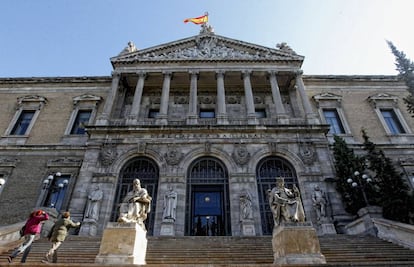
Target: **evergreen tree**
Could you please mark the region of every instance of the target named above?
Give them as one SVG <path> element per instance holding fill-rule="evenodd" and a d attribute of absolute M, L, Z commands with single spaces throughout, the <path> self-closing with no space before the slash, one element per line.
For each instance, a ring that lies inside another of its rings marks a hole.
<path fill-rule="evenodd" d="M 408 223 L 409 219 L 409 212 L 413 209 L 410 204 L 411 200 L 411 197 L 409 193 L 409 187 L 403 179 L 402 174 L 397 172 L 391 159 L 387 158 L 382 150 L 376 148 L 376 145 L 370 141 L 368 136 L 364 129 L 362 130 L 364 150 L 367 151 L 366 159 L 369 163 L 368 168 L 374 175 L 373 179 L 378 187 L 380 193 L 377 197 L 380 205 L 383 209 L 383 214 L 384 218 Z"/>
<path fill-rule="evenodd" d="M 407 108 L 409 113 L 414 113 L 414 64 L 411 60 L 407 58 L 404 52 L 398 50 L 392 42 L 388 41 L 387 42 L 390 48 L 396 59 L 396 63 L 395 64 L 397 68 L 396 69 L 399 73 L 399 77 L 404 81 L 408 88 L 409 94 L 404 100 L 405 104 L 406 102 Z"/>
<path fill-rule="evenodd" d="M 345 205 L 345 210 L 351 214 L 356 215 L 359 209 L 366 206 L 364 199 L 360 191 L 353 187 L 347 180 L 352 177 L 355 171 L 361 169 L 362 165 L 364 161 L 363 159 L 355 155 L 353 150 L 349 148 L 344 139 L 340 137 L 335 135 L 334 138 L 333 150 L 334 156 L 336 175 L 337 179 L 336 184 L 338 192 L 341 194 L 343 201 Z"/>

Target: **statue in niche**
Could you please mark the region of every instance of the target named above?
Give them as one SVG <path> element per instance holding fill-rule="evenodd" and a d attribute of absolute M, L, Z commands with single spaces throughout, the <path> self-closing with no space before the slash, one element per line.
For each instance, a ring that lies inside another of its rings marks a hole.
<path fill-rule="evenodd" d="M 176 219 L 176 214 L 177 196 L 178 198 L 177 192 L 174 191 L 173 187 L 169 187 L 169 189 L 164 196 L 163 218 L 163 220 L 171 220 L 175 221 Z"/>
<path fill-rule="evenodd" d="M 144 223 L 150 210 L 152 198 L 148 193 L 147 190 L 141 187 L 140 179 L 134 179 L 133 184 L 133 190 L 127 193 L 120 205 L 120 215 L 117 222 L 126 223 L 136 223 L 141 226 L 145 231 L 146 229 Z"/>
<path fill-rule="evenodd" d="M 100 189 L 98 185 L 96 185 L 92 191 L 88 194 L 88 199 L 86 208 L 85 213 L 85 218 L 86 218 L 92 219 L 96 221 L 99 219 L 100 205 L 101 200 L 102 202 L 103 195 L 103 191 L 101 190 Z"/>
<path fill-rule="evenodd" d="M 253 219 L 252 202 L 252 198 L 250 192 L 247 190 L 243 190 L 240 195 L 239 197 L 240 205 L 240 221 L 250 220 Z"/>
<path fill-rule="evenodd" d="M 318 185 L 316 185 L 312 194 L 312 198 L 313 206 L 315 210 L 317 217 L 317 221 L 319 222 L 325 218 L 326 218 L 326 207 L 327 201 L 325 193 L 322 191 Z"/>
<path fill-rule="evenodd" d="M 275 227 L 282 225 L 287 222 L 305 222 L 305 216 L 299 190 L 294 184 L 293 189 L 286 188 L 284 182 L 284 178 L 278 177 L 276 180 L 276 186 L 272 190 L 268 189 L 268 197 L 270 208 L 273 214 L 274 222 Z"/>

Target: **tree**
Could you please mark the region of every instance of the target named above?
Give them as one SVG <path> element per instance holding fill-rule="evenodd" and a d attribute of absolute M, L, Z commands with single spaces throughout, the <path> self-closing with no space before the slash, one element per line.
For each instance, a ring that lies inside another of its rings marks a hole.
<path fill-rule="evenodd" d="M 364 159 L 355 155 L 353 150 L 349 148 L 344 139 L 340 137 L 335 135 L 334 138 L 333 150 L 334 156 L 336 175 L 337 179 L 336 183 L 337 191 L 341 194 L 343 201 L 345 205 L 345 210 L 351 214 L 356 215 L 359 209 L 366 206 L 364 199 L 360 191 L 353 188 L 351 184 L 346 181 L 353 175 L 356 170 L 361 170 L 361 168 L 364 168 Z"/>
<path fill-rule="evenodd" d="M 404 52 L 398 50 L 395 46 L 391 41 L 387 41 L 388 45 L 390 48 L 396 59 L 396 63 L 395 64 L 397 68 L 396 69 L 399 73 L 399 77 L 404 81 L 408 88 L 410 94 L 406 97 L 404 99 L 407 109 L 409 113 L 414 113 L 414 62 L 407 58 Z"/>
<path fill-rule="evenodd" d="M 378 149 L 374 143 L 370 141 L 368 136 L 365 130 L 362 130 L 362 135 L 364 139 L 363 148 L 367 153 L 365 157 L 368 163 L 367 167 L 371 172 L 376 186 L 378 186 L 379 195 L 377 195 L 378 202 L 383 209 L 383 217 L 389 219 L 408 223 L 410 214 L 414 210 L 411 204 L 412 198 L 409 193 L 409 188 L 403 178 L 402 174 L 398 173 L 392 161 L 387 157 L 381 149 Z"/>

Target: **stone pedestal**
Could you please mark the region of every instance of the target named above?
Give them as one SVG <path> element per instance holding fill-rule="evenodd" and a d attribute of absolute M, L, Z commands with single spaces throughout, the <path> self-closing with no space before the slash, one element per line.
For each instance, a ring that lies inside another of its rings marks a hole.
<path fill-rule="evenodd" d="M 274 264 L 280 265 L 293 264 L 326 264 L 325 257 L 321 254 L 320 249 L 319 240 L 317 236 L 316 230 L 312 227 L 312 223 L 288 223 L 274 228 L 273 233 L 272 243 L 274 255 Z"/>
<path fill-rule="evenodd" d="M 161 226 L 160 235 L 163 236 L 175 236 L 175 233 L 174 220 L 170 219 L 164 219 L 162 223 L 161 222 Z"/>
<path fill-rule="evenodd" d="M 92 219 L 84 219 L 82 222 L 81 229 L 80 227 L 79 235 L 84 236 L 96 236 L 97 234 L 98 224 L 96 220 Z"/>
<path fill-rule="evenodd" d="M 319 225 L 319 230 L 321 235 L 333 234 L 337 234 L 334 224 L 330 223 L 321 223 L 323 224 Z"/>
<path fill-rule="evenodd" d="M 145 260 L 147 247 L 146 231 L 143 230 L 142 227 L 135 223 L 114 223 L 109 223 L 104 231 L 99 252 L 95 260 L 95 263 L 100 264 L 146 264 Z"/>
<path fill-rule="evenodd" d="M 254 221 L 252 220 L 243 220 L 241 223 L 241 227 L 242 235 L 245 236 L 254 236 L 256 235 L 255 230 Z"/>

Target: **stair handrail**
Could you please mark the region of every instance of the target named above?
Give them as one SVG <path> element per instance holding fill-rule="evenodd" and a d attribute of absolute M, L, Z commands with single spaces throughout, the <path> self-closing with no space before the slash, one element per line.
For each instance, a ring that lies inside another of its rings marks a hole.
<path fill-rule="evenodd" d="M 1 253 L 3 249 L 6 249 L 11 246 L 14 246 L 15 243 L 18 242 L 21 237 L 19 232 L 25 223 L 25 220 L 20 222 L 4 226 L 0 226 L 0 251 Z"/>
<path fill-rule="evenodd" d="M 372 220 L 378 231 L 377 236 L 382 239 L 402 246 L 410 249 L 414 249 L 414 225 L 408 224 L 381 218 L 373 218 Z"/>

